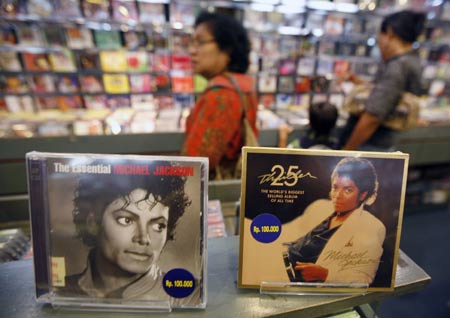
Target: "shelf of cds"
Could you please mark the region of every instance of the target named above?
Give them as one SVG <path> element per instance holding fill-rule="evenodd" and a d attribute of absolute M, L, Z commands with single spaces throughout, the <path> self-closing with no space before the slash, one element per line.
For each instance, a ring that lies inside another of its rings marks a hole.
<path fill-rule="evenodd" d="M 349 70 L 370 80 L 377 71 L 379 55 L 376 45 L 376 34 L 383 14 L 408 7 L 427 11 L 429 20 L 420 47 L 424 62 L 424 93 L 422 119 L 427 122 L 448 121 L 450 117 L 450 49 L 448 42 L 450 31 L 450 5 L 446 2 L 435 4 L 428 2 L 418 3 L 387 0 L 329 1 L 230 1 L 152 0 L 37 0 L 8 0 L 0 3 L 0 137 L 19 137 L 140 133 L 184 130 L 184 121 L 199 94 L 206 85 L 205 79 L 193 75 L 190 62 L 189 43 L 195 16 L 200 9 L 212 9 L 230 12 L 240 19 L 249 32 L 252 47 L 249 72 L 254 78 L 260 106 L 260 128 L 273 128 L 285 121 L 301 126 L 307 124 L 307 107 L 313 102 L 328 100 L 341 108 L 345 95 L 345 89 L 336 83 L 336 77 Z"/>

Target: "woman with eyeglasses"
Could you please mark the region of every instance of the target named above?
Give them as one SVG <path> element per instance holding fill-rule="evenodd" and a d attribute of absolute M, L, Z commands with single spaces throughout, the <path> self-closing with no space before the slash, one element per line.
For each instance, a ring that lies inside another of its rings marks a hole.
<path fill-rule="evenodd" d="M 250 42 L 246 31 L 240 23 L 230 16 L 218 13 L 201 12 L 195 21 L 193 38 L 190 47 L 193 71 L 209 80 L 206 89 L 199 97 L 186 122 L 186 134 L 181 154 L 191 156 L 209 157 L 210 179 L 225 178 L 232 178 L 243 144 L 242 117 L 246 116 L 253 130 L 257 134 L 256 122 L 257 100 L 252 78 L 246 74 L 249 64 Z"/>

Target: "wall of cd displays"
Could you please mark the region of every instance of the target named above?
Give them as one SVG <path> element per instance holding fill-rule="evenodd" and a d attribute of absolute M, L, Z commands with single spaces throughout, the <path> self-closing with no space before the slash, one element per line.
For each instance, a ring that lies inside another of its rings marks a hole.
<path fill-rule="evenodd" d="M 72 122 L 77 134 L 92 134 L 134 132 L 146 132 L 183 129 L 184 109 L 192 107 L 196 94 L 204 89 L 205 81 L 192 75 L 188 49 L 193 22 L 198 11 L 209 6 L 233 12 L 241 19 L 250 33 L 252 44 L 250 72 L 254 77 L 261 104 L 272 110 L 291 110 L 295 104 L 303 110 L 310 102 L 328 99 L 338 105 L 342 104 L 344 95 L 335 80 L 338 75 L 350 69 L 361 76 L 372 78 L 376 71 L 378 54 L 375 37 L 383 14 L 394 11 L 397 1 L 383 0 L 378 2 L 362 0 L 357 3 L 310 1 L 287 8 L 284 1 L 273 1 L 272 5 L 263 5 L 250 1 L 126 0 L 10 0 L 0 3 L 0 108 L 14 114 L 32 114 L 34 120 L 45 110 L 59 114 L 46 117 L 38 126 L 40 135 L 67 134 L 67 122 Z M 445 2 L 435 7 L 418 6 L 429 12 L 429 24 L 421 47 L 424 58 L 428 60 L 424 73 L 425 89 L 431 96 L 429 106 L 448 105 L 450 70 L 448 39 L 450 32 L 450 6 Z M 16 122 L 18 117 L 10 116 L 6 120 Z M 91 110 L 88 116 L 78 110 Z"/>

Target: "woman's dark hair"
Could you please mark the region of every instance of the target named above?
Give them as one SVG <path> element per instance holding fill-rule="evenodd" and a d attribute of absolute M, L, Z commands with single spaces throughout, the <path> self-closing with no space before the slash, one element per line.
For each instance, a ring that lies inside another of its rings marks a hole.
<path fill-rule="evenodd" d="M 95 246 L 97 237 L 88 230 L 87 223 L 88 217 L 93 214 L 96 224 L 100 226 L 102 221 L 103 215 L 108 205 L 118 198 L 124 198 L 126 207 L 130 202 L 130 194 L 133 190 L 142 189 L 146 192 L 146 196 L 143 200 L 148 199 L 152 194 L 157 203 L 169 207 L 168 234 L 167 239 L 173 239 L 174 234 L 177 221 L 184 213 L 186 208 L 191 204 L 185 192 L 185 186 L 186 178 L 178 176 L 161 176 L 152 174 L 148 175 L 144 174 L 125 174 L 121 175 L 111 174 L 86 174 L 79 178 L 78 186 L 75 190 L 73 220 L 76 227 L 77 235 L 85 245 L 90 247 Z M 149 171 L 153 171 L 154 167 L 159 166 L 172 166 L 167 162 L 162 162 L 154 161 L 148 167 Z M 122 160 L 121 165 L 132 165 L 136 166 L 136 162 L 123 162 Z M 96 162 L 92 164 L 100 164 L 103 162 Z"/>
<path fill-rule="evenodd" d="M 319 136 L 328 136 L 333 128 L 335 127 L 338 116 L 338 111 L 335 105 L 331 103 L 325 102 L 321 102 L 319 103 L 314 103 L 310 106 L 309 111 L 309 118 L 311 129 Z"/>
<path fill-rule="evenodd" d="M 196 27 L 201 24 L 206 24 L 206 25 L 213 36 L 220 50 L 227 52 L 229 54 L 230 60 L 226 70 L 239 73 L 246 73 L 250 63 L 249 56 L 251 47 L 247 32 L 246 31 L 242 24 L 232 17 L 228 15 L 220 13 L 212 13 L 204 11 L 200 13 L 196 19 L 194 27 Z"/>
<path fill-rule="evenodd" d="M 366 198 L 370 198 L 374 194 L 376 194 L 378 185 L 377 174 L 374 167 L 370 161 L 366 159 L 362 158 L 349 157 L 345 158 L 338 162 L 331 176 L 332 181 L 336 176 L 343 177 L 347 177 L 354 182 L 360 193 L 368 192 Z"/>
<path fill-rule="evenodd" d="M 392 28 L 393 32 L 404 41 L 411 43 L 415 42 L 423 30 L 425 22 L 426 17 L 424 13 L 408 10 L 404 10 L 392 14 L 385 17 L 381 25 L 381 32 L 386 34 L 389 28 Z"/>

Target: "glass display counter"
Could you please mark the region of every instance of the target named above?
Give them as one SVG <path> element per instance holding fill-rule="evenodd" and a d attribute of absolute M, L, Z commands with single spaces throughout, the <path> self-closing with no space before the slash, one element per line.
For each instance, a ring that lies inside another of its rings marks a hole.
<path fill-rule="evenodd" d="M 333 314 L 347 309 L 385 300 L 389 298 L 417 291 L 423 289 L 432 278 L 425 272 L 406 255 L 400 251 L 396 277 L 395 289 L 391 292 L 372 292 L 364 294 L 330 295 L 325 294 L 297 296 L 261 295 L 258 290 L 237 289 L 237 282 L 239 239 L 237 235 L 224 238 L 212 239 L 208 241 L 208 302 L 205 310 L 172 311 L 169 316 L 173 317 L 266 317 L 270 316 L 283 317 L 310 318 Z M 31 259 L 0 264 L 0 317 L 19 318 L 38 317 L 36 318 L 53 317 L 119 317 L 144 316 L 144 314 L 115 313 L 107 312 L 77 312 L 60 309 L 55 309 L 50 306 L 36 303 L 34 297 L 34 284 L 33 267 Z M 167 313 L 160 314 L 152 312 L 151 317 L 168 317 Z"/>

